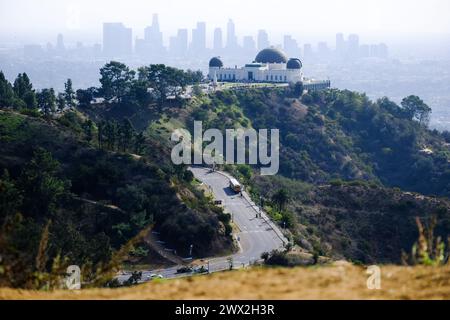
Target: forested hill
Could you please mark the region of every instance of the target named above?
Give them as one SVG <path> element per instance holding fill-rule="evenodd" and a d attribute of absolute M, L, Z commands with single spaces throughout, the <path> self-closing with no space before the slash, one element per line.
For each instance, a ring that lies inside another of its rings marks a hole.
<path fill-rule="evenodd" d="M 418 97 L 409 96 L 399 106 L 386 98 L 371 102 L 364 94 L 347 91 L 331 90 L 303 94 L 301 84 L 283 88 L 249 88 L 205 93 L 200 87 L 201 73 L 179 70 L 162 65 L 155 65 L 139 68 L 137 73 L 121 63 L 111 61 L 100 70 L 100 87 L 74 90 L 68 78 L 65 92 L 57 94 L 51 88 L 35 91 L 27 75 L 21 73 L 11 85 L 0 72 L 0 172 L 0 224 L 2 228 L 0 238 L 2 281 L 8 285 L 36 287 L 48 282 L 49 272 L 69 262 L 84 265 L 91 274 L 113 262 L 115 254 L 142 231 L 154 226 L 168 245 L 185 257 L 192 243 L 194 256 L 205 256 L 230 252 L 233 248 L 229 215 L 206 198 L 186 167 L 173 165 L 170 159 L 170 133 L 177 128 L 192 129 L 194 119 L 203 121 L 203 128 L 227 128 L 280 129 L 280 170 L 278 176 L 261 178 L 256 167 L 223 165 L 220 169 L 230 171 L 245 184 L 251 195 L 260 200 L 273 220 L 281 225 L 297 247 L 310 253 L 367 262 L 400 262 L 401 251 L 408 251 L 417 237 L 416 215 L 428 223 L 435 215 L 439 235 L 445 240 L 450 232 L 450 134 L 429 130 L 426 125 L 431 111 Z M 147 247 L 139 242 L 125 251 L 136 261 L 151 256 Z M 191 88 L 192 99 L 182 99 L 183 88 Z"/>
<path fill-rule="evenodd" d="M 260 177 L 257 171 L 246 165 L 224 166 L 250 187 L 250 191 L 258 203 L 261 196 L 266 210 L 279 225 L 287 228 L 295 244 L 307 252 L 368 263 L 388 262 L 400 263 L 404 252 L 409 253 L 418 235 L 416 216 L 428 226 L 436 225 L 435 235 L 445 240 L 450 233 L 450 134 L 429 130 L 426 125 L 430 110 L 420 98 L 413 96 L 405 98 L 400 106 L 385 98 L 372 102 L 363 94 L 348 91 L 332 90 L 311 93 L 299 96 L 296 87 L 281 89 L 254 89 L 218 92 L 197 98 L 183 110 L 179 110 L 172 122 L 184 122 L 188 126 L 194 120 L 202 120 L 204 127 L 225 129 L 234 127 L 275 128 L 280 129 L 280 170 L 277 176 Z M 150 127 L 152 133 L 163 132 L 166 123 Z"/>
<path fill-rule="evenodd" d="M 263 128 L 276 128 L 280 130 L 280 174 L 290 178 L 297 179 L 310 183 L 319 184 L 335 179 L 352 180 L 374 180 L 388 186 L 430 195 L 450 195 L 450 134 L 429 130 L 426 126 L 426 118 L 429 114 L 426 105 L 418 98 L 413 96 L 406 98 L 400 106 L 385 98 L 372 102 L 363 94 L 348 91 L 330 90 L 303 95 L 300 100 L 291 89 L 262 89 L 258 90 L 223 91 L 203 99 L 199 108 L 193 111 L 193 116 L 202 119 L 212 127 L 222 127 L 226 124 L 250 125 L 256 129 Z"/>
<path fill-rule="evenodd" d="M 58 273 L 71 263 L 83 266 L 84 276 L 97 281 L 119 266 L 125 259 L 144 260 L 153 263 L 158 260 L 148 260 L 147 256 L 156 258 L 155 252 L 150 251 L 144 240 L 152 224 L 163 239 L 181 255 L 187 256 L 191 244 L 196 257 L 230 252 L 233 246 L 230 234 L 229 218 L 195 187 L 192 174 L 183 168 L 175 168 L 170 161 L 170 154 L 156 141 L 146 138 L 138 148 L 133 144 L 105 141 L 100 149 L 97 142 L 98 128 L 78 112 L 69 112 L 55 119 L 42 119 L 0 109 L 0 228 L 1 268 L 0 285 L 39 288 L 52 282 L 48 272 Z M 127 121 L 117 126 L 124 132 Z M 145 229 L 146 233 L 133 240 Z"/>

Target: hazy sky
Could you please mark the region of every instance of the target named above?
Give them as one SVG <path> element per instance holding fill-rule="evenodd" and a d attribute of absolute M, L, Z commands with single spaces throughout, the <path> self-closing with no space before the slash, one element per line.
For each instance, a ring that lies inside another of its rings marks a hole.
<path fill-rule="evenodd" d="M 153 12 L 159 14 L 161 28 L 166 38 L 175 33 L 177 28 L 187 28 L 192 29 L 197 21 L 207 21 L 208 35 L 212 33 L 213 28 L 220 25 L 225 31 L 228 18 L 232 18 L 235 22 L 238 35 L 255 35 L 258 28 L 266 28 L 276 38 L 285 33 L 300 37 L 308 37 L 319 34 L 333 36 L 337 32 L 349 33 L 353 32 L 369 36 L 382 36 L 412 35 L 417 33 L 450 34 L 450 0 L 310 0 L 306 1 L 298 0 L 271 1 L 261 0 L 150 0 L 143 1 L 128 0 L 0 0 L 0 34 L 2 38 L 19 39 L 27 38 L 39 41 L 51 35 L 53 40 L 56 33 L 61 32 L 69 37 L 79 35 L 87 36 L 93 41 L 101 41 L 101 23 L 120 21 L 133 28 L 133 36 L 141 36 L 145 26 L 150 24 Z"/>

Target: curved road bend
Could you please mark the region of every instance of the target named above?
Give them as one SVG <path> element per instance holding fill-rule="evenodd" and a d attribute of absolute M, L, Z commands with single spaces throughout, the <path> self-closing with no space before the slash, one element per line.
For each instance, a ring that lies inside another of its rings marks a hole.
<path fill-rule="evenodd" d="M 287 240 L 282 235 L 275 225 L 268 220 L 265 214 L 263 218 L 256 218 L 257 209 L 248 201 L 249 197 L 244 191 L 242 196 L 233 192 L 229 187 L 229 179 L 226 173 L 213 172 L 205 168 L 195 167 L 190 169 L 198 180 L 209 186 L 214 195 L 215 199 L 223 201 L 225 211 L 231 214 L 234 223 L 239 230 L 234 236 L 238 240 L 239 248 L 238 252 L 228 256 L 203 259 L 209 262 L 210 272 L 214 272 L 224 270 L 229 267 L 229 258 L 231 257 L 233 261 L 233 267 L 238 268 L 260 259 L 263 252 L 269 252 L 275 249 L 281 249 Z M 177 274 L 176 270 L 181 266 L 175 266 L 165 269 L 151 270 L 142 272 L 142 280 L 145 281 L 150 274 L 160 274 L 167 278 L 172 278 L 182 276 L 192 275 L 193 273 Z M 122 282 L 129 278 L 130 274 L 118 275 L 118 280 Z"/>

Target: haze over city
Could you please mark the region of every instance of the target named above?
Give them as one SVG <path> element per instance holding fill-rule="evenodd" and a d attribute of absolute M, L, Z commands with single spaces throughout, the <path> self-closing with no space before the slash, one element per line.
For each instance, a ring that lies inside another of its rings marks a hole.
<path fill-rule="evenodd" d="M 356 32 L 367 37 L 397 38 L 414 34 L 431 36 L 446 35 L 450 34 L 450 23 L 448 17 L 450 10 L 450 3 L 445 0 L 432 0 L 425 3 L 416 0 L 382 1 L 368 0 L 364 1 L 348 0 L 338 2 L 330 0 L 317 2 L 288 0 L 278 4 L 263 0 L 240 1 L 236 0 L 226 1 L 206 1 L 202 0 L 191 2 L 177 0 L 161 1 L 108 1 L 104 0 L 92 1 L 83 0 L 79 1 L 67 0 L 54 2 L 49 0 L 39 1 L 25 0 L 9 1 L 1 0 L 0 5 L 0 36 L 11 41 L 34 38 L 48 41 L 56 30 L 66 34 L 68 39 L 73 41 L 84 40 L 98 41 L 101 35 L 101 23 L 120 21 L 133 29 L 134 35 L 141 36 L 145 27 L 150 23 L 151 13 L 160 13 L 162 31 L 167 34 L 175 33 L 177 28 L 192 28 L 197 21 L 205 21 L 210 27 L 208 32 L 212 34 L 213 28 L 226 25 L 228 18 L 232 18 L 239 27 L 237 31 L 238 35 L 252 34 L 259 28 L 268 29 L 279 41 L 283 33 L 289 32 L 296 36 L 301 36 L 307 39 L 318 36 L 327 36 L 331 38 L 335 32 L 351 33 Z"/>

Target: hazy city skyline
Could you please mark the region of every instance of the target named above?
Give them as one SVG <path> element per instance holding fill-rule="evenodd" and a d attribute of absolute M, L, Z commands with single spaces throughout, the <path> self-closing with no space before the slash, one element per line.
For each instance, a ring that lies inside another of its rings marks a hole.
<path fill-rule="evenodd" d="M 198 21 L 205 22 L 208 27 L 206 31 L 209 46 L 215 28 L 219 27 L 226 30 L 229 18 L 233 19 L 236 26 L 236 35 L 241 38 L 247 35 L 256 35 L 258 29 L 266 29 L 272 34 L 275 42 L 283 42 L 282 36 L 287 33 L 295 37 L 303 36 L 310 42 L 310 37 L 333 37 L 336 32 L 361 34 L 370 39 L 380 37 L 400 37 L 406 34 L 422 34 L 445 35 L 450 34 L 450 21 L 447 16 L 450 11 L 450 2 L 446 0 L 430 0 L 425 7 L 422 2 L 415 0 L 379 1 L 369 0 L 364 1 L 352 0 L 339 1 L 324 0 L 319 3 L 286 0 L 275 10 L 270 7 L 274 5 L 262 0 L 239 1 L 230 0 L 225 7 L 222 2 L 212 0 L 188 2 L 177 0 L 153 1 L 149 2 L 139 1 L 109 1 L 103 0 L 91 1 L 83 0 L 79 1 L 65 0 L 55 2 L 48 0 L 39 1 L 25 0 L 8 1 L 0 0 L 0 36 L 11 41 L 33 38 L 37 41 L 48 41 L 48 37 L 53 37 L 55 30 L 65 34 L 69 41 L 77 37 L 84 41 L 99 41 L 101 37 L 101 27 L 103 22 L 121 22 L 128 27 L 133 29 L 133 37 L 144 37 L 144 29 L 151 24 L 153 13 L 159 13 L 161 30 L 165 35 L 163 44 L 168 45 L 171 36 L 175 35 L 179 28 L 193 29 Z"/>

